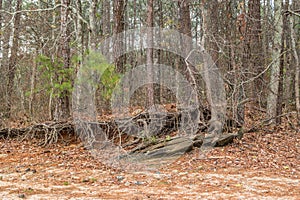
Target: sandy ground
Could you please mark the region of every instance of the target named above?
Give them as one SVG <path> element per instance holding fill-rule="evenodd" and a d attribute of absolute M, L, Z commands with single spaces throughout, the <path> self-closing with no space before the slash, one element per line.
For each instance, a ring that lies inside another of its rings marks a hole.
<path fill-rule="evenodd" d="M 280 136 L 280 139 L 291 139 L 294 143 L 276 145 L 274 136 L 267 134 L 263 137 L 254 134 L 248 136 L 244 139 L 224 148 L 216 148 L 202 155 L 196 150 L 184 156 L 178 160 L 153 172 L 128 172 L 109 168 L 93 158 L 83 147 L 80 143 L 68 145 L 57 144 L 49 147 L 40 147 L 33 141 L 0 140 L 0 199 L 124 199 L 300 199 L 299 136 L 289 135 Z M 253 141 L 259 141 L 258 145 Z"/>

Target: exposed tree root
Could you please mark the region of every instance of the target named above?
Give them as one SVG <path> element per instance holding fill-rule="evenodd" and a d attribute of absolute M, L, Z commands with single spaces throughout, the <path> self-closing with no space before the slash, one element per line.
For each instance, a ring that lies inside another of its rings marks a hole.
<path fill-rule="evenodd" d="M 1 130 L 0 131 L 0 137 L 5 138 L 13 138 L 18 137 L 22 139 L 39 139 L 41 140 L 40 145 L 44 146 L 52 144 L 57 143 L 60 138 L 64 142 L 68 142 L 66 138 L 74 138 L 74 127 L 72 123 L 70 122 L 46 122 L 48 123 L 35 124 L 25 128 L 5 128 Z"/>
<path fill-rule="evenodd" d="M 54 144 L 60 141 L 67 143 L 78 137 L 82 140 L 88 148 L 94 148 L 96 144 L 100 144 L 104 141 L 111 142 L 125 150 L 128 154 L 139 153 L 144 153 L 151 154 L 151 152 L 172 152 L 176 153 L 182 150 L 189 151 L 194 147 L 201 147 L 203 143 L 213 146 L 223 146 L 232 142 L 234 138 L 241 137 L 241 134 L 225 134 L 216 136 L 211 134 L 206 138 L 207 126 L 199 124 L 194 135 L 188 135 L 184 133 L 179 133 L 183 130 L 180 128 L 181 120 L 189 120 L 181 113 L 194 112 L 189 110 L 184 110 L 179 112 L 168 112 L 162 113 L 158 112 L 154 113 L 143 112 L 135 116 L 102 122 L 82 122 L 79 126 L 74 123 L 69 121 L 55 122 L 50 122 L 35 124 L 25 128 L 5 128 L 0 131 L 0 137 L 5 138 L 9 138 L 18 137 L 22 139 L 39 139 L 42 146 Z M 191 125 L 190 130 L 195 131 Z"/>

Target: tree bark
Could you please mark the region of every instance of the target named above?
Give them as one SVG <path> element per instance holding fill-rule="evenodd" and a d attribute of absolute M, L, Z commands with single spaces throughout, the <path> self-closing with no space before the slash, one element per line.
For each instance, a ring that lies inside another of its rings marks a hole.
<path fill-rule="evenodd" d="M 96 24 L 95 14 L 96 10 L 97 0 L 90 0 L 89 15 L 89 23 L 90 27 L 89 38 L 89 49 L 94 50 L 96 49 L 96 26 L 95 22 Z"/>
<path fill-rule="evenodd" d="M 183 73 L 186 77 L 187 79 L 193 87 L 193 88 L 199 95 L 199 91 L 197 86 L 197 82 L 195 76 L 195 66 L 191 66 L 190 64 L 185 62 L 185 59 L 189 57 L 193 47 L 192 46 L 192 30 L 190 12 L 190 0 L 180 0 L 179 2 L 178 0 L 179 12 L 179 32 L 185 35 L 181 38 L 181 44 L 182 52 L 184 53 L 184 57 L 179 59 L 179 64 L 180 64 L 183 71 Z"/>
<path fill-rule="evenodd" d="M 159 99 L 157 99 L 159 104 L 162 104 L 163 102 L 163 88 L 164 82 L 163 78 L 164 76 L 163 72 L 158 72 L 159 74 L 160 85 L 155 91 L 155 96 Z M 163 29 L 164 27 L 163 10 L 163 3 L 162 1 L 158 1 L 158 8 L 157 12 L 158 18 L 158 25 L 160 29 Z M 157 51 L 157 63 L 160 64 L 162 63 L 163 59 L 163 50 L 159 49 Z M 159 34 L 158 41 L 156 42 L 161 43 L 161 30 L 159 30 Z"/>
<path fill-rule="evenodd" d="M 148 29 L 147 34 L 147 45 L 148 47 L 146 51 L 146 55 L 147 71 L 147 77 L 148 81 L 147 94 L 148 99 L 147 104 L 148 107 L 154 105 L 154 87 L 152 81 L 153 83 L 153 47 L 152 49 L 153 43 L 153 32 L 152 28 L 154 24 L 153 21 L 153 15 L 154 17 L 153 10 L 153 1 L 155 0 L 147 0 L 147 25 Z"/>
<path fill-rule="evenodd" d="M 7 95 L 7 117 L 11 117 L 12 105 L 13 100 L 11 99 L 13 98 L 14 84 L 15 74 L 17 61 L 17 57 L 19 45 L 19 31 L 20 25 L 21 13 L 18 11 L 21 11 L 22 7 L 22 0 L 17 0 L 16 11 L 16 12 L 13 24 L 13 36 L 12 41 L 11 54 L 9 58 L 8 67 L 8 76 Z"/>
<path fill-rule="evenodd" d="M 29 100 L 28 104 L 30 117 L 33 118 L 34 114 L 33 107 L 35 92 L 35 88 L 36 74 L 37 64 L 38 66 L 37 61 L 35 61 L 32 67 L 32 69 L 30 81 L 30 91 Z M 36 48 L 36 55 L 38 55 L 38 51 Z"/>
<path fill-rule="evenodd" d="M 84 57 L 84 50 L 85 52 L 84 43 L 84 29 L 82 20 L 79 17 L 83 15 L 82 8 L 82 4 L 81 0 L 77 0 L 76 3 L 77 11 L 77 15 L 76 28 L 77 26 L 76 35 L 76 39 L 78 42 L 78 48 L 80 60 L 75 71 L 77 72 L 79 71 L 79 67 L 81 67 Z"/>
<path fill-rule="evenodd" d="M 299 78 L 300 74 L 300 65 L 299 58 L 297 50 L 297 37 L 294 29 L 295 23 L 295 18 L 294 18 L 291 16 L 289 16 L 290 28 L 291 34 L 291 46 L 295 64 L 295 77 L 294 83 L 296 108 L 297 113 L 298 123 L 300 126 L 300 92 L 299 90 L 300 86 L 300 82 Z"/>
<path fill-rule="evenodd" d="M 0 13 L 0 31 L 3 32 L 2 26 L 3 22 L 3 15 L 4 14 Z M 0 38 L 0 49 L 2 53 L 3 51 L 3 37 L 1 33 Z M 4 1 L 0 0 L 0 10 L 4 9 L 3 8 L 3 2 Z M 0 61 L 0 66 L 2 66 L 2 62 L 1 62 Z M 1 60 L 2 61 L 2 58 Z"/>
<path fill-rule="evenodd" d="M 202 46 L 208 49 L 209 56 L 204 56 L 204 69 L 201 74 L 205 81 L 206 87 L 206 91 L 207 99 L 211 106 L 211 114 L 210 125 L 207 131 L 208 133 L 205 138 L 205 143 L 214 143 L 221 134 L 223 130 L 223 123 L 226 117 L 226 99 L 225 88 L 221 87 L 223 84 L 223 80 L 216 71 L 218 71 L 217 60 L 219 56 L 218 53 L 218 47 L 217 43 L 215 39 L 211 40 L 209 36 L 213 35 L 213 38 L 216 38 L 218 31 L 218 26 L 215 25 L 216 14 L 211 12 L 218 7 L 218 1 L 210 1 L 207 6 L 207 3 L 202 4 L 202 18 L 203 24 L 202 24 L 205 36 L 203 37 L 201 42 Z"/>
<path fill-rule="evenodd" d="M 7 70 L 4 71 L 5 83 L 7 80 L 6 78 L 8 74 L 8 57 L 10 50 L 11 52 L 11 47 L 9 43 L 11 35 L 13 28 L 11 25 L 9 25 L 1 27 L 1 31 L 4 33 L 1 35 L 2 45 L 2 52 L 1 67 L 2 67 Z M 12 1 L 4 1 L 2 7 L 5 10 L 12 12 Z M 3 25 L 11 20 L 10 16 L 6 15 L 3 13 L 1 13 L 2 21 L 3 21 Z M 7 85 L 4 86 L 7 87 Z M 7 96 L 6 97 L 7 99 Z"/>
<path fill-rule="evenodd" d="M 249 38 L 250 54 L 249 71 L 256 76 L 256 75 L 261 73 L 263 69 L 262 64 L 262 57 L 263 53 L 261 33 L 261 16 L 260 12 L 261 12 L 260 0 L 249 0 L 248 6 L 249 8 L 247 22 L 249 34 Z M 258 77 L 252 82 L 251 83 L 251 98 L 255 99 L 258 101 L 262 92 L 263 88 L 263 84 L 262 77 Z"/>
<path fill-rule="evenodd" d="M 104 0 L 103 3 L 103 34 L 104 38 L 106 38 L 110 36 L 111 32 L 111 16 L 110 11 L 111 13 L 110 6 L 110 0 Z M 104 46 L 105 50 L 104 48 L 104 53 L 107 53 L 110 44 L 107 41 Z"/>
<path fill-rule="evenodd" d="M 192 36 L 191 26 L 190 9 L 190 0 L 180 0 L 178 1 L 180 18 L 179 23 L 180 23 L 179 28 L 180 32 L 186 35 L 191 38 Z M 186 41 L 188 42 L 183 44 L 187 45 L 189 46 L 185 49 L 189 50 L 191 47 L 191 42 L 193 41 Z"/>
<path fill-rule="evenodd" d="M 115 59 L 116 71 L 120 73 L 124 73 L 125 71 L 124 67 L 126 60 L 126 55 L 119 55 L 121 51 L 122 52 L 123 52 L 125 43 L 124 42 L 123 40 L 124 38 L 122 34 L 119 33 L 122 33 L 125 29 L 125 13 L 127 2 L 127 0 L 114 0 L 113 10 L 114 16 L 114 34 L 120 34 L 118 35 L 120 36 L 116 37 L 114 47 Z"/>
<path fill-rule="evenodd" d="M 5 77 L 5 72 L 6 72 L 3 60 L 4 42 L 4 38 L 2 33 L 0 36 L 0 49 L 2 56 L 2 58 L 0 60 L 0 67 L 2 70 L 0 72 L 0 77 Z M 5 85 L 3 85 L 1 86 L 0 87 L 0 100 L 1 102 L 5 102 L 4 99 L 6 95 L 5 94 L 5 88 L 3 87 Z M 0 30 L 3 34 L 4 30 L 3 26 L 2 28 L 3 22 L 3 15 L 4 14 L 0 13 Z M 3 8 L 3 2 L 4 1 L 0 0 L 0 10 L 4 9 Z M 3 78 L 2 81 L 5 81 L 5 78 Z M 1 109 L 0 112 L 1 112 L 5 111 Z M 1 120 L 0 122 L 0 127 L 1 125 Z M 1 107 L 3 105 L 1 104 L 0 104 Z"/>
<path fill-rule="evenodd" d="M 180 0 L 178 1 L 179 13 L 179 32 L 183 34 L 188 37 L 182 37 L 181 40 L 181 47 L 185 55 L 184 55 L 186 58 L 192 49 L 192 36 L 191 25 L 190 10 L 189 3 L 190 5 L 190 0 Z M 193 79 L 193 75 L 189 73 L 188 67 L 185 62 L 185 58 L 180 58 L 180 63 L 182 70 L 189 82 L 192 82 L 190 83 L 195 84 L 194 80 Z"/>
<path fill-rule="evenodd" d="M 280 58 L 279 75 L 277 96 L 276 115 L 276 125 L 282 124 L 281 123 L 281 119 L 283 103 L 283 98 L 284 80 L 284 70 L 285 58 L 287 57 L 286 48 L 286 32 L 288 28 L 287 25 L 287 16 L 285 13 L 282 18 L 283 19 L 282 22 L 283 29 L 281 35 L 281 45 Z M 284 10 L 287 10 L 288 8 L 288 2 L 287 0 L 284 6 Z M 285 55 L 285 56 L 283 55 L 284 53 Z"/>
<path fill-rule="evenodd" d="M 206 47 L 214 62 L 217 65 L 219 58 L 219 50 L 217 42 L 218 30 L 218 7 L 219 5 L 217 0 L 214 0 L 206 2 L 207 5 L 205 5 L 207 8 L 207 25 L 208 23 L 207 30 L 207 41 L 205 42 L 207 46 Z"/>
<path fill-rule="evenodd" d="M 69 18 L 69 10 L 68 6 L 70 5 L 70 0 L 61 0 L 62 7 L 61 8 L 61 20 L 60 47 L 60 51 L 62 59 L 63 65 L 63 69 L 62 67 L 63 72 L 62 76 L 60 83 L 61 84 L 71 81 L 70 78 L 68 71 L 70 68 L 70 46 L 69 23 L 68 16 Z M 62 91 L 58 92 L 60 93 L 58 99 L 56 107 L 57 107 L 55 115 L 55 120 L 61 120 L 68 119 L 70 116 L 70 92 L 68 88 L 64 88 L 64 86 L 62 86 Z"/>
<path fill-rule="evenodd" d="M 275 25 L 274 44 L 272 50 L 272 60 L 273 62 L 271 68 L 271 72 L 269 86 L 269 92 L 267 102 L 267 116 L 270 120 L 270 124 L 275 122 L 277 107 L 277 102 L 279 83 L 280 60 L 281 45 L 282 35 L 282 30 L 283 32 L 282 25 L 283 25 L 281 13 L 282 9 L 282 0 L 275 0 L 274 2 L 275 14 L 274 13 L 275 21 Z"/>

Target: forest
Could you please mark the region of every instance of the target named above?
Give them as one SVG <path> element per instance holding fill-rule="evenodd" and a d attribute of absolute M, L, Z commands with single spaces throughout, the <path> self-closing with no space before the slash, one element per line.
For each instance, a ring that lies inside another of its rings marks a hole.
<path fill-rule="evenodd" d="M 2 82 L 0 88 L 0 199 L 26 198 L 31 199 L 181 199 L 241 199 L 297 199 L 300 195 L 300 82 L 300 1 L 295 0 L 77 0 L 0 0 L 0 75 Z"/>

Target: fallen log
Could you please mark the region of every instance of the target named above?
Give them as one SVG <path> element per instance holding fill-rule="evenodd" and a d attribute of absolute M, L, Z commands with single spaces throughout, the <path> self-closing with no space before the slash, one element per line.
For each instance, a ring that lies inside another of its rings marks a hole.
<path fill-rule="evenodd" d="M 166 158 L 173 158 L 182 155 L 191 151 L 195 148 L 205 148 L 220 147 L 225 146 L 233 142 L 235 139 L 240 137 L 239 133 L 234 133 L 224 134 L 220 135 L 212 144 L 211 140 L 204 137 L 204 133 L 200 133 L 191 138 L 182 136 L 181 138 L 177 136 L 173 137 L 168 140 L 164 139 L 161 139 L 155 142 L 149 143 L 143 143 L 139 144 L 136 148 L 132 149 L 125 154 L 121 156 L 122 159 L 127 158 L 125 159 L 131 158 L 132 161 L 157 163 L 160 162 Z"/>

